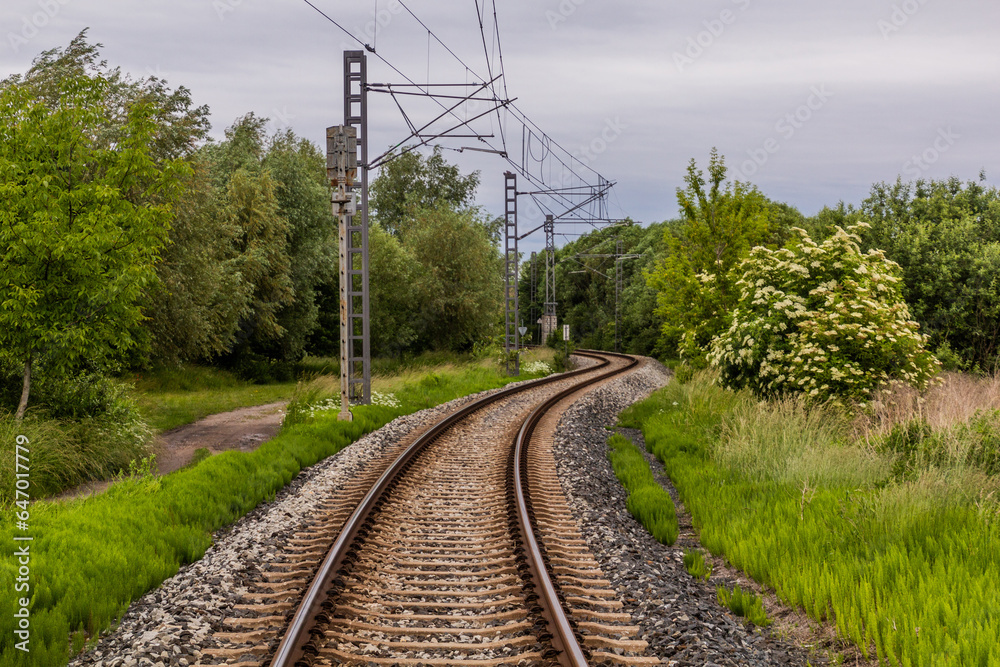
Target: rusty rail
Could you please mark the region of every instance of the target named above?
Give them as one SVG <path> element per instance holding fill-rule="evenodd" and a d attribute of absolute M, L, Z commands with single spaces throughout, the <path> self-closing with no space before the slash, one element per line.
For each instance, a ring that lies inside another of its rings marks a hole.
<path fill-rule="evenodd" d="M 543 550 L 538 541 L 527 489 L 527 451 L 533 432 L 544 415 L 555 405 L 581 388 L 633 368 L 639 361 L 629 356 L 610 353 L 601 353 L 631 359 L 631 364 L 595 377 L 583 384 L 571 387 L 553 396 L 534 410 L 524 422 L 516 437 L 513 455 L 514 479 L 520 481 L 514 485 L 522 536 L 531 573 L 540 594 L 539 602 L 552 634 L 554 647 L 560 651 L 559 662 L 566 667 L 586 667 L 588 663 L 577 636 L 566 614 L 560 595 L 550 577 L 545 562 Z M 577 354 L 591 356 L 591 351 L 576 350 Z"/>
<path fill-rule="evenodd" d="M 455 424 L 475 412 L 511 395 L 603 368 L 611 363 L 597 354 L 631 358 L 620 354 L 579 350 L 575 354 L 600 359 L 601 363 L 595 366 L 543 378 L 515 387 L 508 388 L 474 402 L 440 421 L 410 445 L 382 475 L 369 491 L 347 521 L 323 561 L 314 580 L 295 613 L 270 663 L 271 667 L 293 667 L 310 664 L 302 659 L 317 654 L 311 633 L 316 617 L 323 613 L 323 605 L 334 586 L 334 580 L 360 531 L 380 499 L 393 482 L 418 454 Z M 542 600 L 557 599 L 531 528 L 532 521 L 526 514 L 521 518 L 522 535 L 534 544 L 534 549 L 528 548 L 529 567 L 543 592 Z M 559 638 L 563 645 L 555 647 L 565 654 L 583 654 L 561 607 L 557 601 L 554 612 L 543 604 L 554 637 Z M 586 386 L 632 367 L 638 362 L 634 358 L 632 364 L 622 369 L 602 374 L 583 383 L 575 385 L 556 396 L 560 399 Z M 515 484 L 519 498 L 523 499 L 524 494 L 520 484 Z M 586 665 L 585 661 L 564 664 Z M 540 417 L 541 413 L 537 408 L 532 414 Z M 546 583 L 551 593 L 545 590 Z"/>

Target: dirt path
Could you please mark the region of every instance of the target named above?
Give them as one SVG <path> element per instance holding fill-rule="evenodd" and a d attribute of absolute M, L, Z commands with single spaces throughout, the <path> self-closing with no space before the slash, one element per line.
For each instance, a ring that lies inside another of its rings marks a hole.
<path fill-rule="evenodd" d="M 244 408 L 208 416 L 196 422 L 167 431 L 158 436 L 155 448 L 158 473 L 163 475 L 181 468 L 189 463 L 197 449 L 207 448 L 213 455 L 227 450 L 252 451 L 264 442 L 274 437 L 279 431 L 287 402 L 283 401 L 264 405 Z"/>
<path fill-rule="evenodd" d="M 158 435 L 154 444 L 158 474 L 164 475 L 182 468 L 191 461 L 196 450 L 204 448 L 215 454 L 230 450 L 249 452 L 276 435 L 280 429 L 287 401 L 282 401 L 259 406 L 242 408 L 228 412 L 211 415 L 193 423 L 175 428 Z M 111 485 L 110 481 L 92 481 L 66 491 L 51 499 L 64 500 L 101 493 Z"/>

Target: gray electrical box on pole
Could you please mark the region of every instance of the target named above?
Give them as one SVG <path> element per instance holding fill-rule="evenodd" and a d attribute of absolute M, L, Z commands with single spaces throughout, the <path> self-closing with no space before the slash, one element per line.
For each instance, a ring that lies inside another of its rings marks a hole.
<path fill-rule="evenodd" d="M 353 185 L 357 175 L 357 133 L 355 128 L 347 126 L 327 127 L 327 174 L 332 190 L 332 201 L 333 213 L 338 219 L 340 331 L 341 397 L 341 409 L 337 419 L 349 422 L 352 418 L 350 410 L 350 380 L 348 371 L 350 367 L 350 320 L 348 310 L 350 299 L 350 254 L 348 248 L 348 240 L 352 216 L 356 213 L 355 195 Z"/>

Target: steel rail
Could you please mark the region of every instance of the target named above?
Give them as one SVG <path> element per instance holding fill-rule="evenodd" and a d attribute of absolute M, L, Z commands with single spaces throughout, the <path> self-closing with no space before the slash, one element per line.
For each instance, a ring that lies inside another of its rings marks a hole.
<path fill-rule="evenodd" d="M 456 423 L 473 413 L 506 397 L 541 386 L 594 371 L 609 365 L 609 361 L 601 358 L 602 364 L 547 377 L 506 389 L 476 401 L 440 421 L 411 444 L 389 467 L 372 487 L 344 525 L 321 565 L 314 580 L 296 611 L 270 665 L 274 667 L 293 667 L 310 664 L 302 660 L 308 655 L 316 655 L 319 651 L 312 645 L 313 637 L 311 633 L 315 618 L 324 611 L 323 605 L 334 585 L 334 580 L 357 536 L 381 497 L 401 472 L 420 452 Z M 600 359 L 595 353 L 588 351 L 576 351 L 579 355 Z"/>
<path fill-rule="evenodd" d="M 554 647 L 560 651 L 559 662 L 566 667 L 587 667 L 588 661 L 574 629 L 567 616 L 560 596 L 548 572 L 543 552 L 538 542 L 529 495 L 527 472 L 527 450 L 533 433 L 541 419 L 553 406 L 582 388 L 626 371 L 636 366 L 639 361 L 632 356 L 604 352 L 600 354 L 630 359 L 630 363 L 624 367 L 612 370 L 590 379 L 585 383 L 571 387 L 553 396 L 537 407 L 524 422 L 515 439 L 513 457 L 517 512 L 529 567 L 537 589 L 540 593 L 539 602 L 553 638 Z M 587 350 L 578 350 L 574 353 L 589 356 L 594 352 Z"/>

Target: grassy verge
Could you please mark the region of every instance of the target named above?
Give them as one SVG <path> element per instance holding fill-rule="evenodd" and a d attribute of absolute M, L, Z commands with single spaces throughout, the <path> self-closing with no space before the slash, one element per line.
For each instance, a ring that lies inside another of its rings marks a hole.
<path fill-rule="evenodd" d="M 177 368 L 161 369 L 137 376 L 133 379 L 136 388 L 134 395 L 144 417 L 152 428 L 158 431 L 167 430 L 191 423 L 211 414 L 290 399 L 295 389 L 295 383 L 283 383 L 264 385 L 253 384 L 239 379 L 232 374 L 216 368 L 185 365 Z"/>
<path fill-rule="evenodd" d="M 116 622 L 130 602 L 177 572 L 180 566 L 200 558 L 211 542 L 211 532 L 235 521 L 262 501 L 272 497 L 302 469 L 334 453 L 397 416 L 440 404 L 456 397 L 504 385 L 517 378 L 505 378 L 497 371 L 477 364 L 415 375 L 395 386 L 396 407 L 381 405 L 355 407 L 353 422 L 336 422 L 335 412 L 319 412 L 307 422 L 284 429 L 280 435 L 251 453 L 228 451 L 161 478 L 141 474 L 113 485 L 105 494 L 63 503 L 35 502 L 30 507 L 29 530 L 15 533 L 34 537 L 30 545 L 30 606 L 31 650 L 28 654 L 15 649 L 15 595 L 4 595 L 0 604 L 0 666 L 27 665 L 49 667 L 66 664 L 70 651 Z M 13 556 L 15 528 L 7 518 L 0 528 L 0 579 L 12 583 L 17 575 L 17 559 Z"/>
<path fill-rule="evenodd" d="M 339 372 L 339 361 L 335 358 L 308 357 L 293 368 L 304 381 L 260 384 L 242 380 L 232 373 L 217 368 L 189 365 L 159 369 L 131 378 L 136 388 L 134 395 L 144 417 L 154 430 L 163 431 L 191 423 L 211 414 L 292 399 L 297 387 L 313 378 L 336 378 Z M 428 371 L 443 371 L 489 365 L 487 361 L 476 361 L 470 357 L 446 352 L 428 352 L 415 357 L 374 359 L 372 363 L 373 387 L 380 391 L 392 391 L 385 387 L 405 384 L 410 379 Z M 335 388 L 329 395 L 333 396 L 340 390 Z M 546 353 L 550 361 L 554 353 Z M 328 383 L 336 385 L 336 379 Z"/>
<path fill-rule="evenodd" d="M 630 513 L 662 544 L 673 545 L 680 533 L 674 504 L 670 496 L 655 479 L 649 466 L 641 451 L 628 438 L 616 433 L 609 440 L 609 457 L 616 475 L 628 492 L 627 507 Z"/>
<path fill-rule="evenodd" d="M 887 406 L 866 423 L 850 422 L 838 413 L 786 400 L 762 403 L 747 395 L 721 390 L 704 374 L 683 385 L 673 383 L 625 412 L 621 422 L 642 428 L 649 447 L 664 463 L 706 547 L 775 592 L 784 603 L 804 609 L 813 619 L 831 622 L 841 636 L 855 643 L 864 654 L 888 665 L 1000 665 L 1000 591 L 995 584 L 1000 574 L 1000 482 L 975 465 L 982 452 L 983 429 L 960 422 L 936 422 L 927 414 L 935 396 L 925 397 L 893 423 Z M 901 454 L 889 445 L 889 435 L 913 416 L 920 413 L 931 432 L 949 444 L 941 456 L 920 457 L 921 440 Z M 953 412 L 977 414 L 976 409 L 951 407 Z M 963 455 L 975 450 L 978 458 Z"/>
<path fill-rule="evenodd" d="M 11 414 L 0 411 L 0 507 L 6 507 L 13 499 L 15 480 L 15 441 L 18 436 L 27 439 L 31 449 L 30 482 L 34 498 L 51 495 L 89 480 L 109 478 L 120 470 L 128 468 L 130 462 L 148 455 L 148 446 L 152 433 L 142 417 L 126 383 L 90 375 L 83 375 L 48 386 L 48 396 L 42 395 L 42 404 L 30 407 L 23 421 L 17 422 Z"/>

